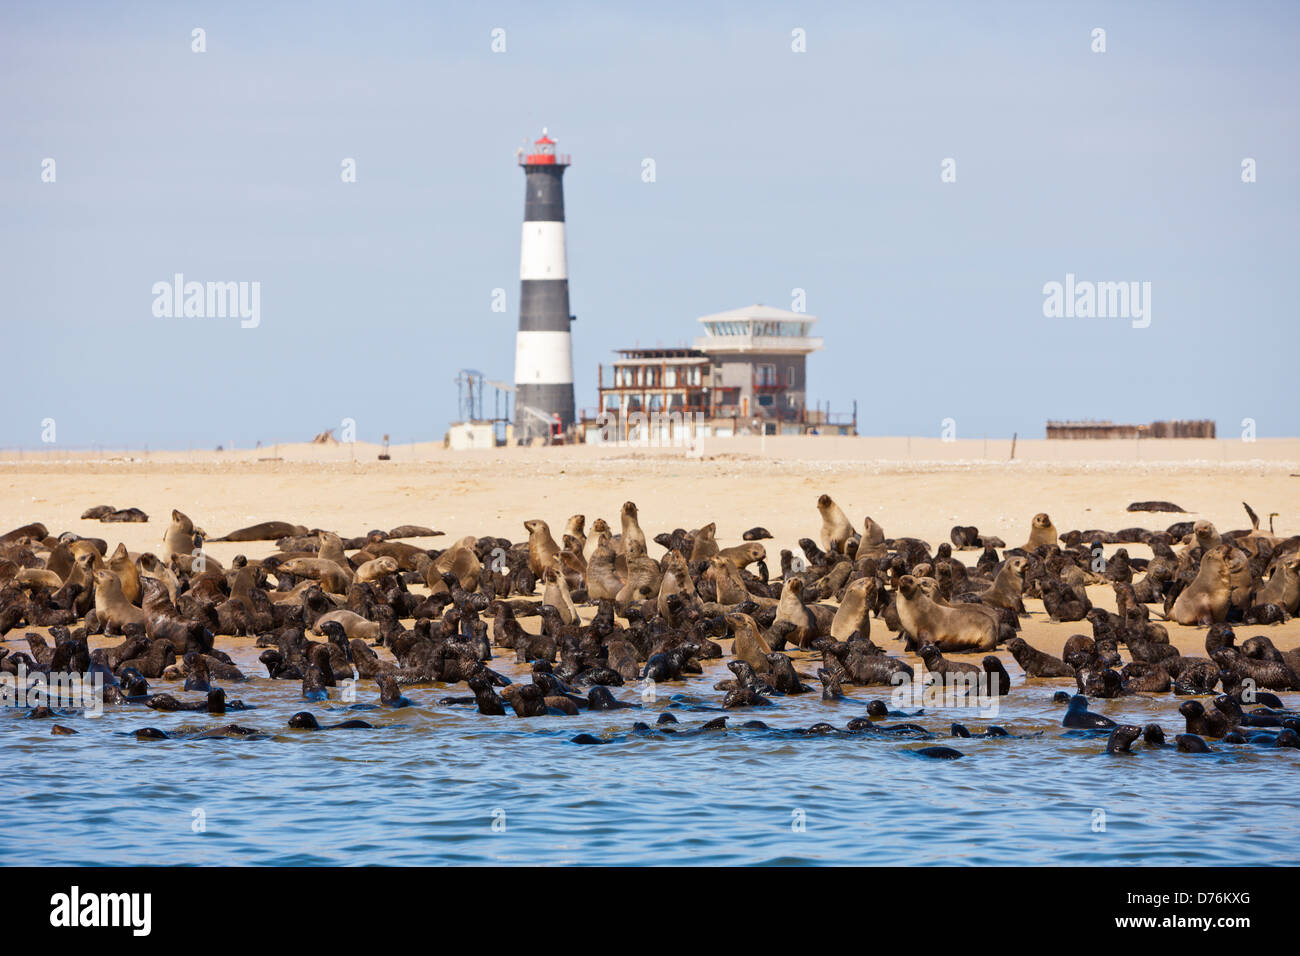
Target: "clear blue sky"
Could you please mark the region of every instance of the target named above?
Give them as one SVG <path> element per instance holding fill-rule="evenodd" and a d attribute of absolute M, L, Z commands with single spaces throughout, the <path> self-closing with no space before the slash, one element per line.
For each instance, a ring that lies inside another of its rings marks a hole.
<path fill-rule="evenodd" d="M 958 437 L 1041 435 L 1047 417 L 1216 418 L 1223 436 L 1252 416 L 1261 436 L 1300 434 L 1297 370 L 1299 6 L 1293 3 L 645 3 L 41 3 L 7 0 L 0 12 L 0 250 L 5 288 L 3 446 L 39 446 L 42 418 L 55 418 L 59 444 L 170 447 L 301 440 L 350 416 L 362 440 L 440 438 L 455 414 L 458 367 L 512 377 L 523 182 L 512 152 L 545 125 L 573 160 L 565 185 L 578 406 L 594 406 L 596 368 L 617 347 L 687 342 L 700 315 L 757 302 L 786 308 L 801 287 L 828 347 L 810 360 L 810 399 L 845 411 L 856 398 L 864 433 L 938 435 L 942 418 L 956 418 Z M 189 279 L 261 282 L 261 327 L 242 330 L 234 319 L 155 319 L 151 286 L 179 271 Z M 1065 278 L 1152 282 L 1152 323 L 1043 317 L 1043 286 Z M 342 158 L 356 158 L 358 183 L 340 182 Z M 940 183 L 943 158 L 956 158 L 957 183 Z M 1257 160 L 1257 183 L 1241 183 L 1242 158 Z M 206 29 L 207 53 L 191 53 L 192 28 Z M 41 183 L 43 158 L 56 159 L 57 182 Z M 807 53 L 791 52 L 792 29 L 806 30 Z M 490 311 L 495 287 L 507 289 L 507 312 Z M 1106 53 L 1091 52 L 1093 28 L 1106 29 Z M 644 157 L 656 160 L 657 182 L 641 182 Z M 490 51 L 495 27 L 506 29 L 506 53 Z"/>

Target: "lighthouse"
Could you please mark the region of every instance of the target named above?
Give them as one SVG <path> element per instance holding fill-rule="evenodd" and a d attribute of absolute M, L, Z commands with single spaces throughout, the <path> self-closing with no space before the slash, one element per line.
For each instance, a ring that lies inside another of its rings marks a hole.
<path fill-rule="evenodd" d="M 571 320 L 567 275 L 563 186 L 563 174 L 569 164 L 567 156 L 558 156 L 545 128 L 529 154 L 521 154 L 518 161 L 525 174 L 526 190 L 520 266 L 521 293 L 515 367 L 515 432 L 527 442 L 534 437 L 561 434 L 573 424 L 575 417 L 570 326 Z"/>

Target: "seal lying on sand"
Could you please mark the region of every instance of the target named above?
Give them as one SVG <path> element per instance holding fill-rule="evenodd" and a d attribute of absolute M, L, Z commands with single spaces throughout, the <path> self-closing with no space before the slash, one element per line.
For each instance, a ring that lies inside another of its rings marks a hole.
<path fill-rule="evenodd" d="M 224 536 L 208 539 L 214 542 L 231 542 L 274 541 L 278 538 L 304 536 L 310 532 L 306 527 L 282 521 L 272 520 L 232 531 Z"/>

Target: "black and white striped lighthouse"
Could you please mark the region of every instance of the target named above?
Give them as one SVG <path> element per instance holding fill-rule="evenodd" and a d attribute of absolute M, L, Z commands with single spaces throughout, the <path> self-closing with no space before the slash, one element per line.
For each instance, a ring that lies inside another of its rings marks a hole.
<path fill-rule="evenodd" d="M 575 420 L 570 324 L 571 320 L 567 275 L 562 174 L 569 165 L 567 156 L 556 156 L 555 143 L 544 130 L 530 153 L 519 158 L 526 177 L 526 191 L 520 267 L 521 291 L 515 367 L 515 432 L 525 440 L 567 430 Z"/>

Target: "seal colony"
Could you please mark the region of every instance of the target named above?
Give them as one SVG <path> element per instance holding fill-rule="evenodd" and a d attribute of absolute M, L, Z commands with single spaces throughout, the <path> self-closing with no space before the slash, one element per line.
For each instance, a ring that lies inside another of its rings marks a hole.
<path fill-rule="evenodd" d="M 1300 539 L 1266 532 L 1248 505 L 1249 529 L 1221 532 L 1209 521 L 1179 522 L 1164 529 L 1058 530 L 1047 512 L 1034 515 L 1020 548 L 960 525 L 936 548 L 916 537 L 890 537 L 870 515 L 856 523 L 825 493 L 809 503 L 809 536 L 771 556 L 762 526 L 721 536 L 717 524 L 647 534 L 635 502 L 625 502 L 615 522 L 573 514 L 558 535 L 542 517 L 523 522 L 521 541 L 466 535 L 444 548 L 425 548 L 403 541 L 442 534 L 417 524 L 354 536 L 275 519 L 213 537 L 176 509 L 156 551 L 139 552 L 33 521 L 0 537 L 0 673 L 86 672 L 101 677 L 111 707 L 222 714 L 250 708 L 221 688 L 251 679 L 219 645 L 231 636 L 255 639 L 268 679 L 287 682 L 286 695 L 309 703 L 351 699 L 367 685 L 378 709 L 412 707 L 406 688 L 440 687 L 436 707 L 471 708 L 483 716 L 577 716 L 590 711 L 635 710 L 711 662 L 727 667 L 714 698 L 673 697 L 678 713 L 704 712 L 703 725 L 684 730 L 670 711 L 633 723 L 625 736 L 577 733 L 575 744 L 610 744 L 629 737 L 719 731 L 888 740 L 1019 736 L 995 724 L 974 735 L 963 723 L 929 730 L 914 720 L 924 714 L 846 695 L 845 689 L 953 685 L 973 699 L 998 698 L 1019 690 L 1003 661 L 1015 661 L 1027 681 L 1065 681 L 1063 734 L 1106 735 L 1105 753 L 1167 747 L 1161 726 L 1122 724 L 1088 709 L 1089 700 L 1145 696 L 1178 704 L 1177 752 L 1206 753 L 1225 746 L 1283 750 L 1299 747 L 1300 715 L 1273 693 L 1300 691 L 1300 652 L 1277 648 L 1265 633 L 1236 634 L 1286 621 L 1300 610 Z M 841 729 L 824 722 L 790 730 L 706 712 L 766 710 L 788 695 L 817 695 L 831 707 L 863 706 Z M 1019 637 L 1026 598 L 1040 599 L 1052 622 L 1078 625 L 1058 659 Z M 1205 655 L 1183 656 L 1161 621 L 1205 628 Z M 363 719 L 322 724 L 309 710 L 293 714 L 290 729 L 378 729 Z M 227 723 L 184 739 L 267 739 L 264 732 Z M 204 550 L 205 539 L 250 545 L 224 566 Z M 1152 548 L 1152 559 L 1131 557 L 1123 546 L 1107 557 L 1103 546 L 1139 542 Z M 492 664 L 508 659 L 529 670 L 528 682 L 513 680 Z M 1089 587 L 1112 590 L 1117 611 L 1094 607 Z M 955 748 L 935 746 L 909 752 L 934 759 L 961 757 Z M 174 737 L 144 725 L 131 735 L 140 741 Z M 34 707 L 28 717 L 68 717 L 53 707 Z M 87 519 L 113 514 L 109 506 L 95 506 Z M 966 549 L 980 551 L 972 563 L 957 558 Z M 20 631 L 26 651 L 8 646 Z M 53 736 L 77 732 L 58 723 Z"/>

